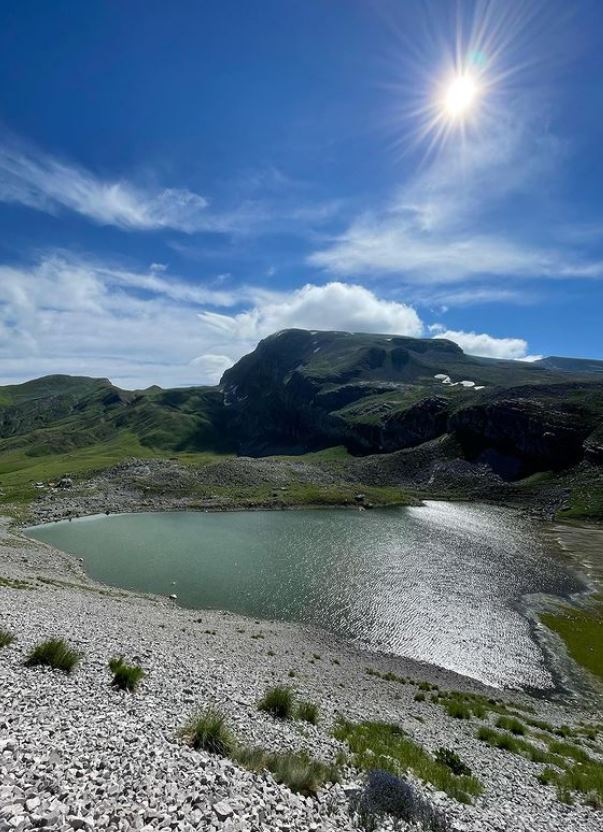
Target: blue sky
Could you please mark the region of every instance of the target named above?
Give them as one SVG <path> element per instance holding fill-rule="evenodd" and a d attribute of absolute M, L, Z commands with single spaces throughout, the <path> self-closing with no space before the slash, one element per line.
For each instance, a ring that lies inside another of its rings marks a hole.
<path fill-rule="evenodd" d="M 126 387 L 216 382 L 222 371 L 269 333 L 290 326 L 450 337 L 471 353 L 512 359 L 557 354 L 602 358 L 603 242 L 603 58 L 597 38 L 603 27 L 603 5 L 589 0 L 516 2 L 333 0 L 223 0 L 219 2 L 75 2 L 22 0 L 2 5 L 0 55 L 0 384 L 55 372 L 105 376 Z M 475 105 L 464 119 L 451 119 L 441 106 L 449 81 L 469 72 L 478 85 Z"/>

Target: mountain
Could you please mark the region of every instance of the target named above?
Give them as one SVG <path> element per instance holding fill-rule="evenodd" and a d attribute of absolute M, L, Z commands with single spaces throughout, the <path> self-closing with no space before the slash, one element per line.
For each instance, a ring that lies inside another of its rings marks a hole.
<path fill-rule="evenodd" d="M 460 459 L 485 465 L 503 479 L 518 480 L 539 471 L 567 469 L 584 461 L 598 466 L 603 460 L 603 380 L 596 361 L 553 358 L 530 363 L 481 358 L 465 354 L 456 344 L 446 340 L 291 329 L 269 336 L 224 374 L 218 386 L 124 391 L 104 379 L 52 375 L 22 384 L 0 388 L 0 471 L 10 471 L 17 459 L 79 453 L 89 447 L 114 448 L 113 457 L 226 451 L 253 456 L 305 453 L 343 444 L 354 455 L 389 453 L 448 439 Z M 430 466 L 438 451 L 429 450 Z"/>
<path fill-rule="evenodd" d="M 571 358 L 567 358 L 555 356 L 550 356 L 534 362 L 534 365 L 542 367 L 547 369 L 569 373 L 580 373 L 597 374 L 603 377 L 603 361 L 593 359 Z"/>
<path fill-rule="evenodd" d="M 230 436 L 236 437 L 240 451 L 253 455 L 296 450 L 300 452 L 342 443 L 355 453 L 389 452 L 419 445 L 444 435 L 455 435 L 467 459 L 487 462 L 499 475 L 513 479 L 541 470 L 568 467 L 587 454 L 599 455 L 598 441 L 587 442 L 601 427 L 603 415 L 603 382 L 589 374 L 572 374 L 531 363 L 480 358 L 467 355 L 452 341 L 344 333 L 287 330 L 267 338 L 225 374 L 221 380 Z"/>

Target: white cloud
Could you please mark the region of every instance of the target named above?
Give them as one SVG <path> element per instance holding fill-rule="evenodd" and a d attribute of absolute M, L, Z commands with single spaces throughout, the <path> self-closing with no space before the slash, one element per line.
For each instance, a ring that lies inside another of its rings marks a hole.
<path fill-rule="evenodd" d="M 542 356 L 531 356 L 527 354 L 528 346 L 526 340 L 519 338 L 497 338 L 485 333 L 468 332 L 457 330 L 450 330 L 439 324 L 434 324 L 429 327 L 432 337 L 452 341 L 459 345 L 465 353 L 484 357 L 530 361 L 538 359 Z"/>
<path fill-rule="evenodd" d="M 312 329 L 391 333 L 420 337 L 423 331 L 423 325 L 415 310 L 406 304 L 381 299 L 365 287 L 337 282 L 332 282 L 322 286 L 308 284 L 271 302 L 267 302 L 234 315 L 227 315 L 205 312 L 200 315 L 203 321 L 217 331 L 253 342 L 273 332 L 292 327 Z"/>
<path fill-rule="evenodd" d="M 217 382 L 224 370 L 253 348 L 262 337 L 289 327 L 398 334 L 419 337 L 425 334 L 424 325 L 414 308 L 404 303 L 380 298 L 364 286 L 332 282 L 321 286 L 309 284 L 280 294 L 251 286 L 238 286 L 235 291 L 217 290 L 190 283 L 164 270 L 137 271 L 94 261 L 77 259 L 62 252 L 47 255 L 42 261 L 28 268 L 0 265 L 0 385 L 52 373 L 64 373 L 106 377 L 124 388 L 144 387 L 154 384 L 169 387 Z M 528 345 L 521 339 L 498 339 L 482 334 L 447 331 L 441 324 L 428 329 L 437 337 L 451 337 L 470 353 L 525 359 Z"/>
<path fill-rule="evenodd" d="M 113 225 L 124 229 L 147 230 L 166 228 L 189 232 L 203 228 L 207 221 L 207 199 L 186 189 L 168 188 L 154 190 L 137 187 L 125 180 L 107 181 L 82 168 L 61 162 L 45 154 L 29 152 L 15 147 L 5 146 L 0 148 L 0 201 L 18 203 L 53 214 L 62 209 L 68 209 L 83 215 L 101 225 Z"/>
<path fill-rule="evenodd" d="M 297 185 L 293 182 L 288 183 L 290 189 L 282 193 L 260 191 L 259 198 L 247 191 L 237 191 L 235 198 L 225 210 L 210 209 L 208 199 L 186 188 L 154 188 L 137 185 L 125 179 L 104 179 L 83 167 L 60 160 L 13 140 L 0 145 L 0 202 L 19 204 L 54 215 L 63 210 L 73 211 L 100 225 L 110 225 L 126 230 L 146 231 L 168 229 L 187 233 L 208 232 L 224 234 L 275 233 L 309 234 L 313 226 L 320 226 L 334 217 L 341 208 L 341 200 L 309 200 L 307 195 L 301 199 L 293 190 Z M 260 189 L 264 181 L 260 178 L 255 186 Z M 162 264 L 156 264 L 156 270 L 161 270 Z M 174 249 L 181 244 L 173 241 Z"/>
<path fill-rule="evenodd" d="M 535 129 L 529 119 L 514 119 L 507 115 L 498 117 L 484 132 L 456 145 L 447 147 L 430 165 L 396 190 L 387 204 L 378 209 L 364 212 L 326 246 L 310 255 L 309 262 L 337 275 L 352 276 L 396 275 L 411 283 L 452 283 L 486 277 L 509 278 L 603 278 L 603 261 L 578 254 L 571 248 L 560 247 L 541 197 L 546 194 L 563 149 L 554 138 Z M 528 243 L 522 229 L 514 228 L 514 199 L 519 197 L 530 202 L 521 209 L 534 229 L 534 219 L 541 213 L 543 218 L 536 231 L 531 231 Z"/>

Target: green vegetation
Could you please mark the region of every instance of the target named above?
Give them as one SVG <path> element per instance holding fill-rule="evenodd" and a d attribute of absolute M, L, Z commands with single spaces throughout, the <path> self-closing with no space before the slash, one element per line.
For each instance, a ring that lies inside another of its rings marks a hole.
<path fill-rule="evenodd" d="M 573 802 L 572 793 L 577 792 L 583 795 L 587 803 L 599 809 L 603 808 L 603 764 L 592 760 L 587 763 L 576 763 L 560 771 L 552 768 L 546 768 L 542 773 L 539 779 L 544 784 L 556 784 L 558 797 L 562 802 L 569 803 Z"/>
<path fill-rule="evenodd" d="M 268 752 L 262 749 L 246 747 L 241 747 L 235 752 L 233 759 L 244 767 L 256 772 L 267 770 L 271 772 L 276 782 L 286 785 L 293 791 L 306 795 L 314 795 L 325 782 L 337 782 L 339 778 L 338 766 L 334 764 L 327 764 L 312 758 L 305 752 Z"/>
<path fill-rule="evenodd" d="M 0 648 L 3 648 L 9 646 L 14 642 L 16 638 L 14 634 L 8 630 L 0 628 Z"/>
<path fill-rule="evenodd" d="M 230 756 L 236 751 L 236 743 L 234 735 L 227 726 L 225 716 L 214 708 L 207 707 L 192 718 L 183 730 L 183 734 L 195 749 L 201 749 L 222 756 Z"/>
<path fill-rule="evenodd" d="M 526 727 L 521 721 L 514 717 L 500 716 L 496 722 L 497 727 L 508 731 L 517 736 L 525 735 L 526 731 Z"/>
<path fill-rule="evenodd" d="M 472 773 L 470 768 L 465 764 L 457 753 L 450 749 L 441 746 L 436 753 L 435 758 L 437 762 L 448 767 L 456 776 L 470 776 Z"/>
<path fill-rule="evenodd" d="M 406 735 L 398 725 L 380 722 L 369 722 L 353 723 L 340 718 L 334 729 L 334 735 L 338 740 L 347 742 L 351 752 L 353 765 L 365 770 L 381 769 L 397 776 L 403 775 L 406 771 L 412 771 L 415 775 L 458 800 L 465 803 L 471 803 L 471 797 L 481 794 L 483 790 L 479 781 L 472 776 L 454 774 L 448 765 L 436 760 Z"/>
<path fill-rule="evenodd" d="M 339 775 L 337 765 L 324 763 L 312 758 L 306 752 L 270 752 L 258 747 L 252 747 L 240 744 L 227 724 L 225 716 L 213 707 L 207 707 L 191 719 L 182 730 L 182 736 L 196 749 L 230 758 L 238 764 L 254 772 L 270 771 L 277 782 L 287 785 L 290 789 L 305 795 L 313 795 L 326 782 L 337 782 Z"/>
<path fill-rule="evenodd" d="M 81 655 L 70 647 L 64 639 L 50 639 L 35 646 L 30 652 L 25 662 L 26 666 L 46 666 L 69 673 L 73 671 L 81 659 Z"/>
<path fill-rule="evenodd" d="M 134 692 L 144 676 L 144 670 L 138 665 L 130 665 L 124 662 L 123 657 L 111 658 L 108 664 L 113 675 L 112 685 L 122 690 L 126 690 L 130 692 Z"/>
<path fill-rule="evenodd" d="M 292 689 L 286 686 L 277 686 L 268 689 L 258 704 L 258 709 L 268 713 L 276 718 L 283 719 L 291 719 L 294 712 L 294 697 Z"/>
<path fill-rule="evenodd" d="M 545 751 L 524 739 L 518 737 L 506 732 L 497 731 L 483 725 L 477 732 L 478 739 L 492 747 L 507 751 L 524 756 L 533 762 L 557 765 L 563 764 L 563 758 L 558 755 Z"/>
<path fill-rule="evenodd" d="M 297 707 L 295 713 L 297 719 L 316 725 L 319 717 L 319 708 L 315 703 L 308 701 L 301 701 Z"/>
<path fill-rule="evenodd" d="M 414 701 L 417 702 L 424 702 L 426 698 L 425 694 L 422 692 L 417 692 L 414 697 Z"/>
<path fill-rule="evenodd" d="M 22 589 L 26 590 L 32 588 L 32 584 L 27 581 L 22 580 L 18 579 L 13 579 L 0 576 L 0 587 L 3 588 L 18 589 Z"/>
<path fill-rule="evenodd" d="M 467 720 L 471 718 L 472 712 L 465 702 L 455 699 L 451 699 L 446 706 L 446 711 L 450 717 L 461 720 Z"/>
<path fill-rule="evenodd" d="M 545 625 L 555 632 L 563 639 L 569 653 L 575 661 L 587 669 L 600 680 L 603 681 L 603 650 L 599 649 L 603 641 L 603 596 L 599 595 L 590 608 L 586 609 L 580 609 L 566 605 L 560 606 L 557 612 L 541 614 L 540 618 Z"/>

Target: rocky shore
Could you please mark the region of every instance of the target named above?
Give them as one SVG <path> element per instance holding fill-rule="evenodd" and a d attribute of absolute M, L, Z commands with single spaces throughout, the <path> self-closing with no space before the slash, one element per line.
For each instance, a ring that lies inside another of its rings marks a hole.
<path fill-rule="evenodd" d="M 545 765 L 478 740 L 478 727 L 496 724 L 493 712 L 480 718 L 455 719 L 428 694 L 421 700 L 420 683 L 503 699 L 513 711 L 550 725 L 576 727 L 581 719 L 592 725 L 595 716 L 573 703 L 548 702 L 519 693 L 494 691 L 454 674 L 416 662 L 363 651 L 321 632 L 284 623 L 251 620 L 226 613 L 181 609 L 167 599 L 139 595 L 95 584 L 86 577 L 76 559 L 23 537 L 5 521 L 0 537 L 0 627 L 12 631 L 17 640 L 0 652 L 0 832 L 32 829 L 200 830 L 218 829 L 230 832 L 361 829 L 357 806 L 365 775 L 354 767 L 347 745 L 333 738 L 331 729 L 338 713 L 351 721 L 380 720 L 398 724 L 411 739 L 432 755 L 442 746 L 454 750 L 480 780 L 485 791 L 467 806 L 409 774 L 410 781 L 436 811 L 440 828 L 468 832 L 593 832 L 602 828 L 603 814 L 577 793 L 572 806 L 560 801 L 553 786 L 538 781 Z M 179 731 L 192 713 L 208 703 L 220 708 L 241 740 L 270 750 L 303 751 L 328 763 L 345 753 L 340 782 L 322 787 L 316 796 L 302 796 L 275 782 L 270 773 L 252 773 L 227 759 L 187 746 Z M 276 719 L 257 710 L 257 702 L 269 686 L 289 683 L 302 697 L 320 706 L 318 725 Z M 65 638 L 84 656 L 74 674 L 24 666 L 24 657 L 34 644 L 53 636 Z M 111 687 L 107 660 L 117 654 L 140 663 L 146 675 L 134 695 Z M 386 816 L 371 819 L 376 829 L 413 829 L 409 822 Z M 593 759 L 603 761 L 601 732 L 587 750 Z M 400 684 L 401 676 L 415 681 Z"/>

